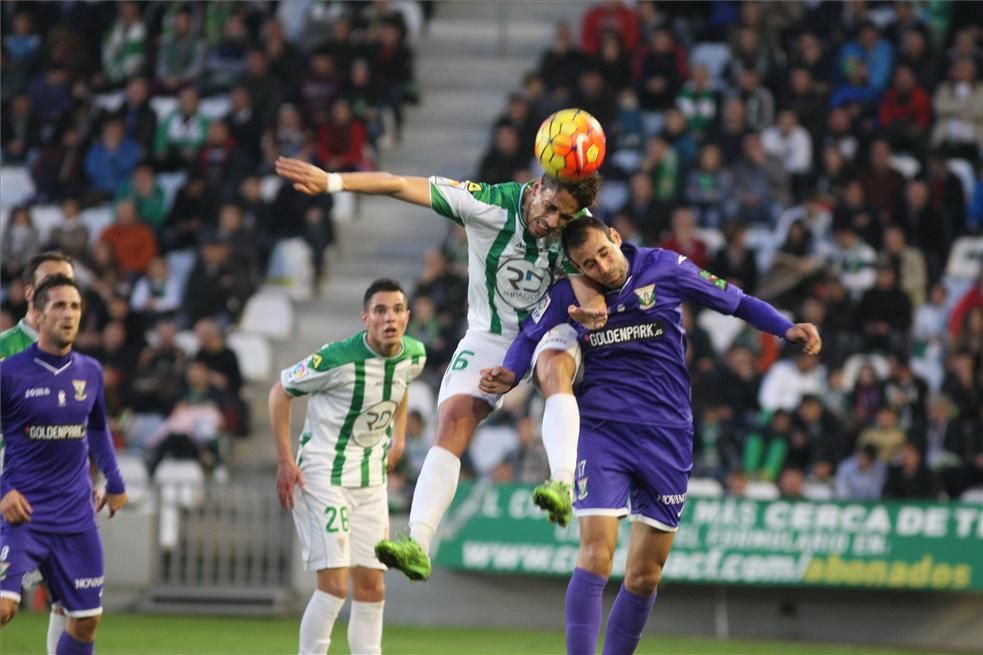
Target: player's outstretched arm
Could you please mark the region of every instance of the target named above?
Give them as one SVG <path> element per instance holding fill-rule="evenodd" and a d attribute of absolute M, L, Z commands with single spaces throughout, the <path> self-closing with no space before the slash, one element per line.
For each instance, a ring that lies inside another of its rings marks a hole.
<path fill-rule="evenodd" d="M 408 202 L 430 208 L 431 204 L 429 179 L 425 177 L 407 176 L 399 176 L 386 172 L 360 172 L 338 173 L 329 172 L 302 160 L 280 157 L 275 162 L 276 173 L 290 182 L 297 191 L 311 195 L 344 191 L 374 195 L 385 195 Z"/>
<path fill-rule="evenodd" d="M 502 394 L 506 393 L 516 385 L 516 374 L 512 371 L 502 366 L 498 366 L 480 370 L 480 375 L 479 388 L 483 393 L 496 394 Z"/>
<path fill-rule="evenodd" d="M 294 486 L 299 486 L 303 491 L 304 487 L 303 475 L 300 468 L 294 460 L 290 438 L 291 406 L 292 398 L 284 389 L 279 381 L 272 385 L 268 398 L 268 407 L 277 455 L 277 462 L 276 485 L 278 497 L 283 508 L 291 511 L 295 506 Z"/>
<path fill-rule="evenodd" d="M 822 341 L 817 328 L 814 324 L 808 323 L 798 323 L 787 329 L 784 336 L 788 342 L 803 343 L 804 345 L 803 349 L 806 354 L 812 355 L 816 355 L 820 353 L 822 346 Z"/>

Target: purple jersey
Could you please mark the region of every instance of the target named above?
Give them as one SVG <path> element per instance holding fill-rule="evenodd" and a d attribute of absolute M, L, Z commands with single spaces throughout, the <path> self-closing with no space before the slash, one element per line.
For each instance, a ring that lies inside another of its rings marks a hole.
<path fill-rule="evenodd" d="M 56 356 L 44 352 L 34 345 L 0 363 L 0 411 L 6 450 L 4 469 L 0 478 L 0 498 L 13 488 L 24 496 L 33 509 L 30 524 L 37 530 L 61 533 L 77 533 L 96 528 L 88 461 L 90 450 L 107 480 L 107 492 L 116 494 L 124 492 L 124 484 L 118 469 L 105 415 L 102 368 L 96 360 L 78 353 Z"/>
<path fill-rule="evenodd" d="M 685 360 L 686 338 L 682 323 L 681 302 L 689 300 L 726 314 L 733 314 L 745 296 L 742 291 L 695 265 L 684 256 L 669 250 L 637 247 L 622 243 L 622 250 L 629 261 L 628 278 L 623 288 L 606 293 L 609 318 L 605 328 L 590 331 L 576 324 L 584 357 L 585 378 L 576 391 L 581 417 L 640 423 L 653 426 L 691 428 L 692 423 L 690 380 Z M 567 307 L 577 302 L 568 280 L 556 284 L 527 320 L 505 358 L 504 366 L 522 377 L 528 368 L 534 347 L 549 329 L 568 320 Z"/>

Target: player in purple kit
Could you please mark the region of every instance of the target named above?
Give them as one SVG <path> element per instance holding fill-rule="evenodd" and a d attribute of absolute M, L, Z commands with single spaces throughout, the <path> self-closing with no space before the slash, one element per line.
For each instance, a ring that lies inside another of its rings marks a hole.
<path fill-rule="evenodd" d="M 567 653 L 594 654 L 600 626 L 602 592 L 611 571 L 620 518 L 629 515 L 633 522 L 624 581 L 608 619 L 603 654 L 620 655 L 634 652 L 655 599 L 656 591 L 683 509 L 692 461 L 692 417 L 690 383 L 685 361 L 686 340 L 679 304 L 688 300 L 743 319 L 760 330 L 803 344 L 807 353 L 818 354 L 822 344 L 814 324 L 793 324 L 769 305 L 701 269 L 677 252 L 655 248 L 641 248 L 622 242 L 619 234 L 592 217 L 572 222 L 562 233 L 565 253 L 583 274 L 607 289 L 608 324 L 600 330 L 588 330 L 568 323 L 567 306 L 575 301 L 568 280 L 559 281 L 531 315 L 500 366 L 482 371 L 482 391 L 504 393 L 528 372 L 543 346 L 534 351 L 543 336 L 553 349 L 566 351 L 577 362 L 583 354 L 583 378 L 576 389 L 581 419 L 574 505 L 580 528 L 580 549 L 566 599 Z"/>
<path fill-rule="evenodd" d="M 93 359 L 71 351 L 80 324 L 82 301 L 77 284 L 70 278 L 55 274 L 36 288 L 33 301 L 39 342 L 0 363 L 0 411 L 7 455 L 0 485 L 0 628 L 10 622 L 16 614 L 23 574 L 39 567 L 53 593 L 60 599 L 68 620 L 55 650 L 58 655 L 93 654 L 95 632 L 102 614 L 101 599 L 104 579 L 103 552 L 94 514 L 108 504 L 111 517 L 127 502 L 105 417 L 102 367 Z M 89 470 L 90 451 L 107 479 L 106 493 L 95 508 Z"/>

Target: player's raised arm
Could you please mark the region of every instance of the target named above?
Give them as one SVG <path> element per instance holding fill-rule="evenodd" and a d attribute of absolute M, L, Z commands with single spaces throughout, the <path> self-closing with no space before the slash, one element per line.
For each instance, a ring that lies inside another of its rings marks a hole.
<path fill-rule="evenodd" d="M 329 172 L 302 160 L 283 157 L 278 157 L 275 164 L 277 174 L 289 181 L 296 190 L 311 195 L 347 191 L 372 195 L 384 195 L 429 208 L 431 204 L 429 178 L 423 177 L 394 175 L 387 172 L 355 172 L 339 173 Z"/>

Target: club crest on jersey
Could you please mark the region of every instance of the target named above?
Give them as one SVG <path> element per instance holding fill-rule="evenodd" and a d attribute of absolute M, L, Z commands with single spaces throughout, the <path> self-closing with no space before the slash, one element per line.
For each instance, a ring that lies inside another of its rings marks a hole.
<path fill-rule="evenodd" d="M 57 394 L 58 404 L 59 407 L 66 407 L 66 395 L 63 390 L 59 390 Z"/>
<path fill-rule="evenodd" d="M 634 293 L 638 296 L 640 304 L 640 309 L 645 310 L 649 309 L 655 305 L 655 284 L 651 284 L 634 290 Z"/>
<path fill-rule="evenodd" d="M 72 384 L 74 388 L 75 393 L 74 397 L 76 401 L 82 401 L 86 400 L 87 396 L 86 387 L 86 380 L 72 380 Z"/>
<path fill-rule="evenodd" d="M 712 284 L 722 291 L 726 290 L 728 285 L 727 281 L 722 279 L 706 270 L 701 270 L 698 275 L 708 282 Z"/>
<path fill-rule="evenodd" d="M 2 561 L 0 564 L 0 581 L 3 581 L 5 579 L 7 570 L 10 568 L 10 562 Z"/>
<path fill-rule="evenodd" d="M 588 477 L 584 477 L 577 480 L 577 500 L 582 500 L 586 498 L 588 494 Z"/>

